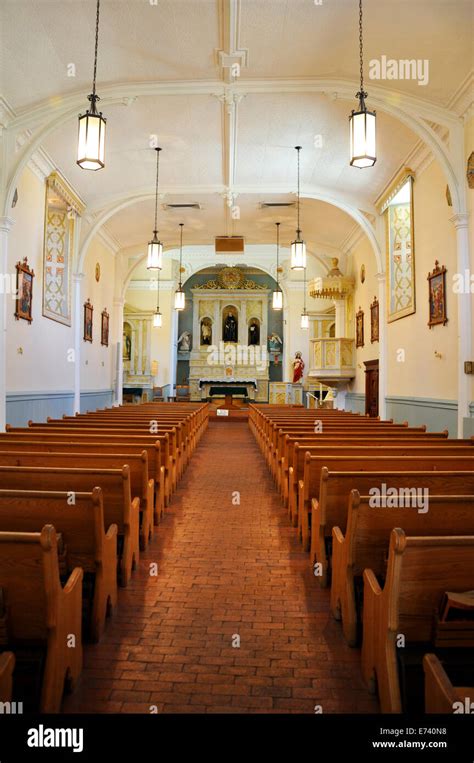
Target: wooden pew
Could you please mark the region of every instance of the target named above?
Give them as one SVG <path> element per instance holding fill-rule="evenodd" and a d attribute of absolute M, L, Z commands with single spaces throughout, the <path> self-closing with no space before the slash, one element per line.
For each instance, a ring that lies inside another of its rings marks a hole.
<path fill-rule="evenodd" d="M 143 450 L 140 454 L 114 454 L 70 452 L 59 451 L 45 452 L 25 451 L 6 451 L 0 452 L 0 466 L 58 467 L 65 468 L 78 468 L 121 469 L 127 464 L 130 469 L 130 476 L 131 496 L 140 498 L 140 548 L 146 549 L 153 532 L 154 520 L 154 480 L 148 478 L 148 458 L 147 451 Z"/>
<path fill-rule="evenodd" d="M 120 469 L 97 469 L 46 467 L 4 467 L 0 468 L 0 488 L 8 490 L 23 490 L 27 487 L 34 490 L 52 492 L 57 491 L 69 493 L 92 492 L 95 487 L 102 487 L 105 526 L 117 525 L 118 534 L 123 542 L 123 549 L 118 551 L 120 582 L 122 586 L 128 585 L 132 571 L 139 563 L 139 498 L 135 497 L 132 501 L 130 482 L 130 466 L 124 466 Z"/>
<path fill-rule="evenodd" d="M 0 655 L 0 702 L 4 703 L 7 702 L 11 702 L 12 694 L 12 690 L 13 672 L 15 664 L 15 658 L 13 652 L 2 652 Z"/>
<path fill-rule="evenodd" d="M 29 533 L 40 532 L 42 527 L 49 522 L 61 534 L 66 550 L 67 573 L 80 566 L 93 584 L 93 595 L 89 626 L 91 641 L 99 641 L 105 627 L 106 617 L 115 609 L 117 602 L 117 525 L 113 524 L 105 529 L 102 489 L 98 488 L 89 493 L 75 493 L 73 506 L 68 501 L 70 494 L 66 492 L 47 492 L 28 490 L 8 490 L 0 489 L 0 531 Z"/>
<path fill-rule="evenodd" d="M 390 437 L 385 434 L 374 434 L 368 438 L 363 435 L 354 435 L 349 430 L 346 437 L 335 437 L 326 434 L 323 438 L 306 439 L 296 438 L 288 440 L 286 447 L 286 455 L 282 457 L 280 481 L 281 481 L 280 490 L 284 504 L 288 506 L 290 489 L 290 477 L 296 495 L 298 481 L 303 478 L 304 452 L 319 453 L 322 447 L 327 448 L 327 453 L 336 452 L 331 449 L 343 447 L 349 452 L 351 446 L 353 454 L 362 445 L 366 447 L 377 447 L 378 449 L 386 447 L 416 447 L 437 448 L 439 452 L 446 455 L 458 453 L 458 448 L 472 448 L 471 440 L 460 440 L 434 439 L 428 435 L 414 438 L 408 435 L 404 437 L 398 436 Z M 289 474 L 292 468 L 292 475 Z"/>
<path fill-rule="evenodd" d="M 155 479 L 155 487 L 161 484 L 160 468 L 164 466 L 163 499 L 163 506 L 167 506 L 172 492 L 172 465 L 168 450 L 169 442 L 168 433 L 162 438 L 156 435 L 150 437 L 114 435 L 110 435 L 104 432 L 92 435 L 73 431 L 49 433 L 38 433 L 34 430 L 27 430 L 14 435 L 9 433 L 0 433 L 0 452 L 4 450 L 23 449 L 31 450 L 34 442 L 36 449 L 37 443 L 44 444 L 45 450 L 51 445 L 53 450 L 62 449 L 67 443 L 77 450 L 84 448 L 88 452 L 120 453 L 135 452 L 139 453 L 150 448 L 155 451 L 154 458 L 152 451 L 148 450 L 150 477 Z"/>
<path fill-rule="evenodd" d="M 471 447 L 454 449 L 440 444 L 436 446 L 425 445 L 417 447 L 411 446 L 398 447 L 394 445 L 381 450 L 376 442 L 371 446 L 360 444 L 357 448 L 340 446 L 332 449 L 327 447 L 312 448 L 304 453 L 298 451 L 298 472 L 303 475 L 296 485 L 296 479 L 291 468 L 289 472 L 289 510 L 293 524 L 298 526 L 304 549 L 309 550 L 310 539 L 311 503 L 312 498 L 318 498 L 321 478 L 322 467 L 327 465 L 330 471 L 381 471 L 385 469 L 389 471 L 419 471 L 437 469 L 445 471 L 467 471 L 474 470 L 474 452 Z M 401 459 L 398 465 L 392 459 Z M 412 461 L 417 466 L 409 466 Z"/>
<path fill-rule="evenodd" d="M 427 653 L 423 659 L 423 666 L 425 677 L 425 712 L 429 714 L 451 714 L 454 712 L 469 712 L 469 710 L 459 710 L 459 706 L 466 708 L 473 707 L 474 699 L 474 686 L 468 687 L 463 687 L 453 686 L 440 661 L 436 655 L 432 653 Z"/>
<path fill-rule="evenodd" d="M 430 642 L 432 636 L 433 618 L 445 591 L 465 591 L 474 589 L 474 536 L 432 536 L 410 537 L 399 527 L 391 531 L 387 571 L 384 587 L 380 586 L 372 569 L 365 569 L 364 574 L 363 637 L 362 650 L 362 671 L 363 677 L 370 690 L 374 691 L 376 681 L 382 714 L 403 712 L 397 660 L 397 636 L 402 633 L 405 638 L 405 649 L 416 645 Z"/>
<path fill-rule="evenodd" d="M 52 525 L 46 525 L 40 533 L 20 533 L 0 532 L 0 585 L 3 589 L 7 608 L 7 623 L 9 638 L 8 649 L 15 653 L 15 645 L 28 643 L 41 644 L 46 653 L 41 692 L 40 713 L 57 713 L 60 709 L 64 687 L 73 688 L 80 675 L 82 667 L 81 616 L 83 571 L 75 567 L 63 589 L 60 583 L 56 531 Z M 71 636 L 75 641 L 75 646 L 71 646 Z"/>
<path fill-rule="evenodd" d="M 357 613 L 355 579 L 362 576 L 366 567 L 382 580 L 385 576 L 385 562 L 387 555 L 391 530 L 395 527 L 402 527 L 407 535 L 413 536 L 430 535 L 474 535 L 474 494 L 429 496 L 429 508 L 397 507 L 371 507 L 370 496 L 360 496 L 358 490 L 352 490 L 349 496 L 347 522 L 345 535 L 338 526 L 333 528 L 333 558 L 330 607 L 334 617 L 342 620 L 343 633 L 348 644 L 354 647 L 357 643 L 357 631 L 358 617 Z"/>
<path fill-rule="evenodd" d="M 327 550 L 328 543 L 332 538 L 332 529 L 338 526 L 342 533 L 346 533 L 347 519 L 347 500 L 354 488 L 361 495 L 368 495 L 370 489 L 385 484 L 387 488 L 427 488 L 430 495 L 467 495 L 474 494 L 474 471 L 387 471 L 365 472 L 346 471 L 342 472 L 331 471 L 324 466 L 321 471 L 319 498 L 312 498 L 310 561 L 312 565 L 319 564 L 317 579 L 321 587 L 326 587 L 329 581 L 331 557 Z"/>

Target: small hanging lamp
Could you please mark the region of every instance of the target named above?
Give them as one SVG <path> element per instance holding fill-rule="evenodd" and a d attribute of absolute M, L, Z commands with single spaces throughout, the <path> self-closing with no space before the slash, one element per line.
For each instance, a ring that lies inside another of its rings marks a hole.
<path fill-rule="evenodd" d="M 156 329 L 162 327 L 162 314 L 160 311 L 159 303 L 160 283 L 160 271 L 158 271 L 157 286 L 157 307 L 153 317 L 153 325 Z"/>
<path fill-rule="evenodd" d="M 179 281 L 178 288 L 175 293 L 174 305 L 175 309 L 179 311 L 185 309 L 185 293 L 182 287 L 182 257 L 183 235 L 183 228 L 184 224 L 180 223 L 180 249 L 179 272 Z"/>
<path fill-rule="evenodd" d="M 363 29 L 362 0 L 359 0 L 359 41 L 360 63 L 360 89 L 356 96 L 359 100 L 359 107 L 357 111 L 353 110 L 349 118 L 350 128 L 350 165 L 361 168 L 370 167 L 374 165 L 376 161 L 376 112 L 368 110 L 365 101 L 368 95 L 364 90 L 363 71 Z"/>
<path fill-rule="evenodd" d="M 161 148 L 156 147 L 157 157 L 156 177 L 155 200 L 155 214 L 153 236 L 152 240 L 148 244 L 147 269 L 150 270 L 161 270 L 163 266 L 163 244 L 158 240 L 157 220 L 158 200 L 159 178 L 159 163 Z"/>
<path fill-rule="evenodd" d="M 296 146 L 298 160 L 297 161 L 298 186 L 297 197 L 297 224 L 296 239 L 291 244 L 291 269 L 296 270 L 300 270 L 306 268 L 306 243 L 301 239 L 300 220 L 300 156 L 301 146 Z"/>
<path fill-rule="evenodd" d="M 309 329 L 309 316 L 306 310 L 306 267 L 304 270 L 304 305 L 303 310 L 301 314 L 301 329 Z"/>
<path fill-rule="evenodd" d="M 279 274 L 280 270 L 279 263 L 279 230 L 280 222 L 275 223 L 277 230 L 277 255 L 276 262 L 277 266 L 276 271 L 276 288 L 273 292 L 272 301 L 272 308 L 275 310 L 281 310 L 283 307 L 283 295 L 279 285 Z"/>
<path fill-rule="evenodd" d="M 93 78 L 93 87 L 92 92 L 88 97 L 90 105 L 86 113 L 79 116 L 78 135 L 77 164 L 83 169 L 97 171 L 105 166 L 105 150 L 106 118 L 97 110 L 96 105 L 100 99 L 96 92 L 96 74 L 97 68 L 98 46 L 100 0 L 97 0 L 95 43 Z"/>

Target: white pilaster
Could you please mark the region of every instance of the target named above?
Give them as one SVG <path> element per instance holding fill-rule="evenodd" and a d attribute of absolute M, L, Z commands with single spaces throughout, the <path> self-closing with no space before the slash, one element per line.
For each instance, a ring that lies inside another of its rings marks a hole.
<path fill-rule="evenodd" d="M 458 322 L 457 351 L 458 405 L 457 432 L 458 439 L 463 437 L 463 419 L 469 417 L 470 387 L 470 377 L 464 373 L 464 361 L 472 359 L 472 298 L 469 287 L 469 278 L 464 293 L 457 293 Z M 469 246 L 468 213 L 459 213 L 450 218 L 456 229 L 457 245 L 457 272 L 463 275 L 470 272 L 470 253 Z"/>
<path fill-rule="evenodd" d="M 113 323 L 114 333 L 114 344 L 116 348 L 116 354 L 114 373 L 114 405 L 121 405 L 123 401 L 123 333 L 124 311 L 124 305 L 125 299 L 114 299 L 114 319 Z"/>
<path fill-rule="evenodd" d="M 14 223 L 13 218 L 7 217 L 0 217 L 0 276 L 3 276 L 3 282 L 4 288 L 0 289 L 0 431 L 5 432 L 6 416 L 6 398 L 7 388 L 6 365 L 7 331 L 7 302 L 11 301 L 11 297 L 6 286 L 8 280 L 8 235 Z M 10 274 L 10 281 L 14 276 Z"/>
<path fill-rule="evenodd" d="M 171 329 L 170 345 L 170 367 L 169 374 L 170 394 L 175 395 L 174 389 L 176 384 L 177 364 L 177 348 L 178 330 L 179 312 L 173 309 L 172 308 L 171 312 L 170 331 Z M 192 348 L 199 350 L 200 336 L 200 332 L 199 319 L 198 322 L 198 330 L 193 334 L 192 341 Z"/>
<path fill-rule="evenodd" d="M 386 314 L 386 273 L 378 273 L 376 276 L 379 286 L 378 292 L 379 312 L 379 415 L 381 419 L 386 419 L 386 414 L 387 379 L 388 369 L 387 327 Z"/>
<path fill-rule="evenodd" d="M 142 376 L 143 366 L 143 335 L 144 321 L 140 319 L 138 327 L 138 351 L 137 374 Z"/>
<path fill-rule="evenodd" d="M 81 283 L 85 277 L 85 273 L 73 273 L 74 297 L 74 376 L 74 414 L 80 413 L 81 372 L 81 350 L 83 338 L 83 302 L 81 296 Z"/>

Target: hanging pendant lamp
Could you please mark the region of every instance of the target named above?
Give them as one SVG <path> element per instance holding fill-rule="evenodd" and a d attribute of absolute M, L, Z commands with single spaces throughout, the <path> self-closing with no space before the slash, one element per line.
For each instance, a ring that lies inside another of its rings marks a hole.
<path fill-rule="evenodd" d="M 276 288 L 273 292 L 272 299 L 272 308 L 275 310 L 281 310 L 283 307 L 283 295 L 279 285 L 279 274 L 280 270 L 279 263 L 279 230 L 280 222 L 275 223 L 277 230 L 277 257 L 276 262 L 277 266 L 276 271 Z"/>
<path fill-rule="evenodd" d="M 96 105 L 100 99 L 96 92 L 96 74 L 97 68 L 98 46 L 100 0 L 97 0 L 95 46 L 93 77 L 93 87 L 92 92 L 88 97 L 90 105 L 86 113 L 79 116 L 78 133 L 77 164 L 83 169 L 97 171 L 105 166 L 105 150 L 106 118 L 97 110 Z"/>
<path fill-rule="evenodd" d="M 157 222 L 158 200 L 159 178 L 159 163 L 161 148 L 156 147 L 157 157 L 156 177 L 155 200 L 155 214 L 153 236 L 152 240 L 148 244 L 147 269 L 150 270 L 161 270 L 163 266 L 163 246 L 158 237 Z"/>
<path fill-rule="evenodd" d="M 177 311 L 184 310 L 185 306 L 185 293 L 182 287 L 182 257 L 183 235 L 183 228 L 184 224 L 180 223 L 180 248 L 179 271 L 179 280 L 178 289 L 175 291 L 174 306 Z"/>
<path fill-rule="evenodd" d="M 364 90 L 363 73 L 363 31 L 362 0 L 359 0 L 359 42 L 360 64 L 360 89 L 356 96 L 359 100 L 359 107 L 357 111 L 353 110 L 349 118 L 350 128 L 350 165 L 361 168 L 370 167 L 374 165 L 376 161 L 376 112 L 368 110 L 365 101 L 368 95 Z"/>
<path fill-rule="evenodd" d="M 303 310 L 301 314 L 301 324 L 300 322 L 301 329 L 309 329 L 309 316 L 306 310 L 306 267 L 304 270 L 304 305 Z"/>
<path fill-rule="evenodd" d="M 301 146 L 296 146 L 298 160 L 297 163 L 298 183 L 297 200 L 297 224 L 296 239 L 291 244 L 291 269 L 296 270 L 300 270 L 306 268 L 306 243 L 301 239 L 300 220 L 300 156 Z"/>
<path fill-rule="evenodd" d="M 160 271 L 158 271 L 157 286 L 157 307 L 153 317 L 153 325 L 156 329 L 162 327 L 162 314 L 160 311 L 159 303 L 160 283 Z"/>

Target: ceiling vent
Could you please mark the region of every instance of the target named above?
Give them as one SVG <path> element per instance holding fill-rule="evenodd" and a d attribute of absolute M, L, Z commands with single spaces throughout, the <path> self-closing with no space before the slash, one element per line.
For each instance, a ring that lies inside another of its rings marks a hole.
<path fill-rule="evenodd" d="M 282 208 L 291 207 L 295 206 L 295 202 L 261 202 L 259 206 L 260 206 L 261 209 L 268 208 Z"/>
<path fill-rule="evenodd" d="M 200 203 L 167 203 L 162 205 L 163 210 L 173 210 L 194 209 L 199 210 L 202 208 Z"/>

